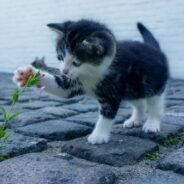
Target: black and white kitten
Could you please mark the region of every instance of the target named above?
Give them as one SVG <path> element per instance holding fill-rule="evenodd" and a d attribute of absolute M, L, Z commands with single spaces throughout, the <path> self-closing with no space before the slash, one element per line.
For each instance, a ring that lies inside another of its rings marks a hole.
<path fill-rule="evenodd" d="M 88 138 L 88 141 L 93 144 L 107 143 L 109 141 L 111 128 L 120 104 L 122 100 L 127 100 L 132 104 L 133 112 L 130 118 L 124 122 L 124 127 L 131 127 L 140 125 L 146 110 L 148 110 L 148 117 L 143 127 L 144 132 L 155 132 L 160 131 L 160 121 L 164 108 L 164 93 L 169 74 L 167 60 L 160 48 L 159 44 L 149 30 L 140 23 L 137 24 L 139 30 L 143 37 L 144 43 L 133 41 L 117 41 L 111 31 L 104 25 L 95 21 L 81 20 L 76 22 L 68 21 L 60 24 L 54 23 L 47 25 L 53 30 L 57 32 L 58 38 L 56 49 L 58 58 L 61 62 L 60 73 L 54 74 L 48 71 L 41 71 L 40 84 L 44 86 L 46 91 L 59 96 L 68 98 L 80 94 L 87 94 L 95 98 L 100 103 L 100 114 L 94 130 Z M 33 74 L 39 70 L 34 67 L 30 66 L 18 68 L 14 76 L 14 80 L 18 85 L 22 85 L 22 78 L 23 74 L 31 70 Z"/>

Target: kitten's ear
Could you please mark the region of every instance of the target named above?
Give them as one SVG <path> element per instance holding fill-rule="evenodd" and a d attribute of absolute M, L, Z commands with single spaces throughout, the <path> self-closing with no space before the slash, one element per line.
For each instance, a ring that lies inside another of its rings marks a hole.
<path fill-rule="evenodd" d="M 73 23 L 72 21 L 66 21 L 68 22 L 60 23 L 51 23 L 47 24 L 48 27 L 59 34 L 63 36 L 64 36 L 69 28 Z"/>
<path fill-rule="evenodd" d="M 62 24 L 52 23 L 46 25 L 52 30 L 60 34 L 64 34 L 64 30 L 62 26 Z"/>
<path fill-rule="evenodd" d="M 101 57 L 104 53 L 104 48 L 101 43 L 100 40 L 96 39 L 88 39 L 90 40 L 85 40 L 81 43 L 83 48 L 85 49 L 88 54 L 92 55 L 96 55 L 97 57 Z"/>

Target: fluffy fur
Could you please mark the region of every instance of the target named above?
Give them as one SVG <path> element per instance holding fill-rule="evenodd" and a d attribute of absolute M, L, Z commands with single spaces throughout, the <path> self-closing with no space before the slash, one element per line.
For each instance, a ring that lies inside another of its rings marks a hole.
<path fill-rule="evenodd" d="M 163 96 L 167 80 L 169 76 L 169 72 L 166 58 L 161 50 L 157 41 L 149 30 L 139 22 L 137 26 L 144 39 L 144 43 L 132 41 L 117 41 L 111 31 L 104 25 L 97 22 L 86 20 L 81 20 L 76 22 L 68 21 L 61 24 L 57 24 L 53 23 L 48 25 L 52 30 L 56 31 L 59 36 L 56 47 L 57 55 L 58 59 L 61 60 L 60 72 L 52 68 L 46 67 L 46 65 L 41 65 L 44 72 L 41 78 L 41 83 L 47 91 L 59 96 L 68 97 L 72 97 L 79 94 L 87 94 L 92 96 L 100 103 L 100 114 L 99 119 L 94 130 L 88 139 L 89 143 L 96 144 L 105 143 L 109 141 L 111 127 L 113 123 L 120 104 L 122 100 L 129 100 L 133 107 L 133 112 L 131 117 L 124 122 L 124 127 L 129 127 L 138 126 L 144 118 L 144 114 L 147 109 L 149 113 L 148 118 L 143 127 L 144 132 L 155 132 L 160 130 L 160 121 L 163 111 Z M 14 80 L 16 81 L 18 74 L 17 70 Z M 33 68 L 34 73 L 36 69 Z"/>

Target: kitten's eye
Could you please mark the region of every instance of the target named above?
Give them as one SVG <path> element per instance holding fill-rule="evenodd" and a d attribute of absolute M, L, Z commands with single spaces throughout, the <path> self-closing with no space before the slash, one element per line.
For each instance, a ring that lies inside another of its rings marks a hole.
<path fill-rule="evenodd" d="M 72 62 L 73 66 L 78 67 L 82 64 L 79 62 L 74 61 Z"/>
<path fill-rule="evenodd" d="M 63 60 L 63 54 L 61 50 L 57 47 L 56 49 L 57 55 L 57 57 L 59 61 Z"/>

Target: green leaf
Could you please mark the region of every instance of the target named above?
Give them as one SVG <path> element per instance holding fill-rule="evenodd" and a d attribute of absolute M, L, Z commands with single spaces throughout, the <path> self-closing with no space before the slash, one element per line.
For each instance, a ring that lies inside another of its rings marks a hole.
<path fill-rule="evenodd" d="M 27 87 L 30 87 L 36 85 L 40 82 L 40 71 L 39 71 L 34 75 L 30 76 L 27 83 Z"/>
<path fill-rule="evenodd" d="M 3 145 L 8 139 L 11 135 L 11 131 L 9 134 L 5 136 L 2 142 Z"/>
<path fill-rule="evenodd" d="M 2 107 L 3 117 L 4 115 L 4 120 L 5 122 L 7 118 L 7 114 L 6 111 L 4 107 Z"/>
<path fill-rule="evenodd" d="M 18 100 L 20 95 L 19 90 L 15 90 L 13 96 L 13 104 L 15 104 Z"/>
<path fill-rule="evenodd" d="M 7 128 L 3 131 L 6 133 L 11 129 Z"/>
<path fill-rule="evenodd" d="M 15 118 L 21 114 L 21 113 L 18 112 L 12 115 L 10 115 L 9 120 L 15 119 Z"/>
<path fill-rule="evenodd" d="M 0 127 L 0 138 L 4 137 L 6 133 L 3 128 L 4 127 Z"/>

